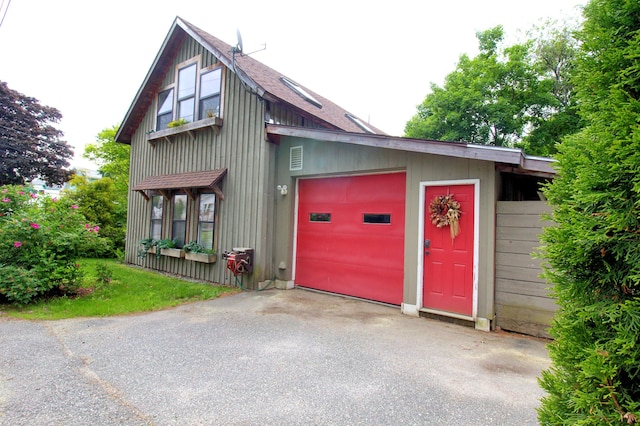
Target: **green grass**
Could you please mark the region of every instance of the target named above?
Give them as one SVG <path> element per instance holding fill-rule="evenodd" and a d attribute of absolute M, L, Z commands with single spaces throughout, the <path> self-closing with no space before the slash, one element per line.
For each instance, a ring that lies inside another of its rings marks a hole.
<path fill-rule="evenodd" d="M 46 299 L 33 304 L 21 307 L 0 304 L 0 315 L 26 319 L 51 320 L 80 317 L 97 317 L 119 315 L 160 310 L 191 302 L 212 299 L 225 295 L 236 293 L 238 289 L 228 287 L 192 282 L 146 270 L 135 268 L 118 263 L 112 259 L 84 259 L 79 262 L 84 275 L 83 287 L 88 290 L 80 292 L 83 296 L 68 296 Z M 112 280 L 108 283 L 98 278 L 98 268 L 104 270 L 104 265 Z"/>

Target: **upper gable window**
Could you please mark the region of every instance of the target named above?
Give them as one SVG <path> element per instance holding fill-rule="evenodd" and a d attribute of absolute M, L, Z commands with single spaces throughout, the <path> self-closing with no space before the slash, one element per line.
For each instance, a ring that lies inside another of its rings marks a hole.
<path fill-rule="evenodd" d="M 284 76 L 280 78 L 281 82 L 292 90 L 297 94 L 308 102 L 319 108 L 322 108 L 322 104 L 314 97 L 304 89 L 300 86 L 291 80 L 290 80 Z"/>
<path fill-rule="evenodd" d="M 224 67 L 219 64 L 200 69 L 200 59 L 197 57 L 186 62 L 177 65 L 175 69 L 175 81 L 158 93 L 156 108 L 156 131 L 167 129 L 173 121 L 180 121 L 179 125 L 215 117 L 222 117 L 222 97 L 223 73 Z"/>
<path fill-rule="evenodd" d="M 177 119 L 182 119 L 188 122 L 194 121 L 195 108 L 196 78 L 197 64 L 195 63 L 186 67 L 182 68 L 178 71 L 178 112 Z"/>
<path fill-rule="evenodd" d="M 220 114 L 220 98 L 221 84 L 222 70 L 220 67 L 211 71 L 201 74 L 200 81 L 200 92 L 199 115 L 199 119 L 218 117 Z"/>
<path fill-rule="evenodd" d="M 172 121 L 173 117 L 174 89 L 172 88 L 167 90 L 160 92 L 158 96 L 157 119 L 157 130 L 161 130 L 167 128 L 168 123 Z"/>

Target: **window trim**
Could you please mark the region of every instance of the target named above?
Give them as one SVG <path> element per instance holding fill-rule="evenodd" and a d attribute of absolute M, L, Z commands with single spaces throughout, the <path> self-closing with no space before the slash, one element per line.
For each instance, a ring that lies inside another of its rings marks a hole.
<path fill-rule="evenodd" d="M 218 210 L 218 197 L 216 193 L 212 191 L 207 191 L 198 193 L 198 209 L 196 217 L 196 224 L 195 228 L 196 232 L 196 239 L 197 243 L 206 248 L 211 248 L 209 249 L 215 250 L 215 243 L 217 234 L 216 231 L 217 220 Z M 202 197 L 204 195 L 209 195 L 213 196 L 213 214 L 212 221 L 201 221 Z M 211 247 L 207 247 L 203 242 L 201 238 L 201 224 L 207 224 L 211 223 L 212 225 Z"/>
<path fill-rule="evenodd" d="M 176 234 L 176 223 L 180 222 L 184 223 L 184 232 L 181 244 L 179 241 L 176 245 L 176 248 L 181 248 L 186 243 L 188 232 L 187 228 L 189 216 L 189 196 L 185 193 L 177 192 L 172 195 L 171 206 L 171 239 L 175 241 L 178 237 Z M 184 197 L 185 201 L 185 210 L 184 214 L 185 218 L 184 220 L 175 218 L 176 210 L 176 199 L 179 195 L 179 197 Z"/>
<path fill-rule="evenodd" d="M 176 87 L 175 94 L 175 116 L 177 120 L 184 118 L 181 108 L 182 103 L 191 99 L 194 101 L 190 112 L 191 120 L 187 120 L 188 123 L 198 121 L 195 119 L 197 112 L 196 98 L 199 91 L 199 76 L 200 72 L 199 68 L 199 56 L 195 61 L 191 60 L 183 64 L 176 67 L 175 83 Z M 180 76 L 181 72 L 186 70 L 193 67 L 194 71 L 193 92 L 181 97 L 180 94 Z"/>
<path fill-rule="evenodd" d="M 166 92 L 171 92 L 171 111 L 161 114 L 164 116 L 168 114 L 169 116 L 169 122 L 173 121 L 174 112 L 175 104 L 175 93 L 173 85 L 172 86 L 165 88 L 159 92 L 156 98 L 156 116 L 155 127 L 157 130 L 160 126 L 160 107 L 165 104 L 160 105 L 160 95 Z M 163 130 L 168 127 L 164 127 L 159 130 Z"/>
<path fill-rule="evenodd" d="M 222 66 L 217 66 L 213 68 L 206 68 L 200 69 L 197 77 L 198 79 L 198 91 L 197 114 L 198 120 L 202 120 L 207 118 L 220 117 L 222 108 L 222 98 L 223 74 Z M 217 92 L 212 95 L 202 97 L 202 79 L 204 75 L 210 74 L 215 72 L 219 72 L 220 74 L 219 80 L 220 84 Z M 218 99 L 218 105 L 217 110 L 212 116 L 208 117 L 203 116 L 204 111 L 201 110 L 203 100 L 213 99 L 217 97 Z"/>
<path fill-rule="evenodd" d="M 154 237 L 153 230 L 154 222 L 159 222 L 160 226 L 159 238 L 156 239 L 162 239 L 164 211 L 164 196 L 157 194 L 151 196 L 151 201 L 150 220 L 149 237 L 155 239 Z M 159 219 L 153 219 L 154 200 L 157 196 L 161 200 L 160 215 Z"/>

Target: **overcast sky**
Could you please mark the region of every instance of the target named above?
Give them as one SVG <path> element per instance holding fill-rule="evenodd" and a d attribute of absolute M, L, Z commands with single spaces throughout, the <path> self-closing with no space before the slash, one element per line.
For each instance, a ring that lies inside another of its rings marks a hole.
<path fill-rule="evenodd" d="M 430 83 L 442 84 L 463 52 L 473 56 L 477 53 L 476 33 L 502 23 L 509 40 L 517 40 L 521 33 L 549 18 L 560 20 L 581 15 L 578 7 L 586 0 L 401 0 L 385 1 L 325 0 L 320 2 L 293 0 L 256 1 L 252 0 L 213 1 L 193 0 L 112 0 L 108 1 L 70 0 L 1 0 L 0 19 L 5 18 L 0 28 L 0 80 L 7 82 L 9 87 L 61 111 L 63 119 L 58 126 L 77 153 L 72 165 L 79 167 L 96 167 L 80 158 L 85 145 L 93 142 L 101 130 L 120 123 L 150 67 L 175 17 L 179 16 L 231 45 L 236 43 L 236 29 L 240 29 L 246 53 L 261 49 L 266 42 L 266 50 L 253 53 L 253 57 L 325 97 L 391 135 L 401 136 L 405 125 L 429 91 Z"/>

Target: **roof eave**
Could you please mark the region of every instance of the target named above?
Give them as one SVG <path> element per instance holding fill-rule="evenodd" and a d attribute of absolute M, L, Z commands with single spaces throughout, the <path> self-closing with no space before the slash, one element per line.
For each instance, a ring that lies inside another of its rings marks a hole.
<path fill-rule="evenodd" d="M 148 92 L 149 86 L 153 80 L 153 77 L 159 72 L 158 67 L 168 50 L 172 47 L 179 43 L 184 39 L 184 35 L 177 34 L 176 31 L 180 18 L 176 18 L 173 23 L 144 79 L 142 84 L 139 88 L 115 136 L 115 141 L 121 143 L 130 144 L 132 136 L 139 123 L 135 123 L 134 113 L 141 105 L 142 95 Z M 160 81 L 163 79 L 160 76 Z"/>
<path fill-rule="evenodd" d="M 299 137 L 326 141 L 384 148 L 461 158 L 489 161 L 511 165 L 524 170 L 541 174 L 555 175 L 555 170 L 552 166 L 553 160 L 548 158 L 528 156 L 518 149 L 476 145 L 472 144 L 406 138 L 383 135 L 357 133 L 276 125 L 269 124 L 266 131 L 270 135 Z"/>

